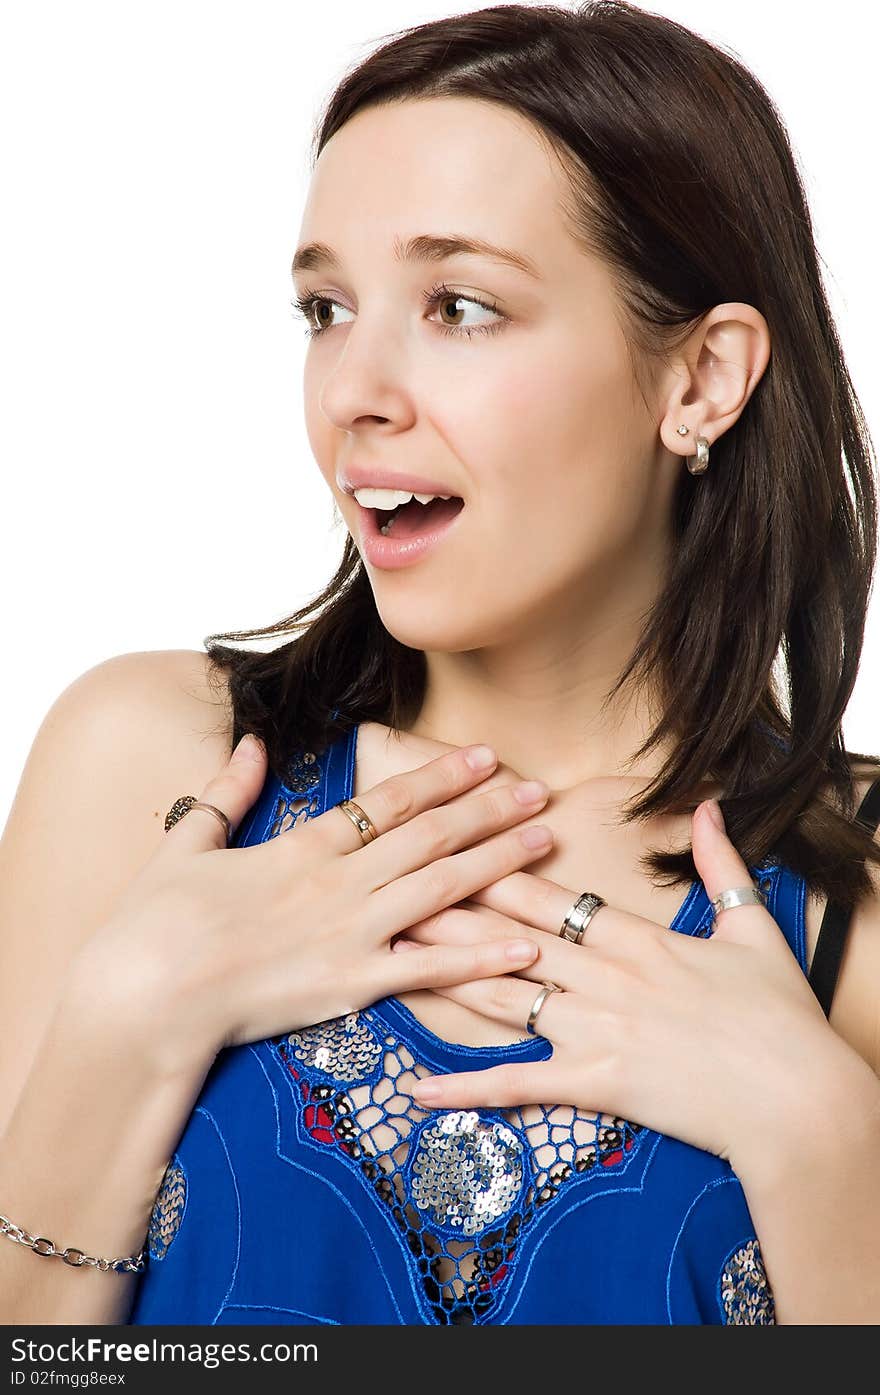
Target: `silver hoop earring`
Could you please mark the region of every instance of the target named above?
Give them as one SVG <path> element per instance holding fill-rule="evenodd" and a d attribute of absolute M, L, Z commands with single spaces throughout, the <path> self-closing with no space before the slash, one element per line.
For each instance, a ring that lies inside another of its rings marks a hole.
<path fill-rule="evenodd" d="M 709 444 L 707 438 L 700 436 L 696 438 L 696 457 L 687 457 L 687 467 L 690 473 L 697 475 L 702 474 L 707 470 L 709 461 Z"/>

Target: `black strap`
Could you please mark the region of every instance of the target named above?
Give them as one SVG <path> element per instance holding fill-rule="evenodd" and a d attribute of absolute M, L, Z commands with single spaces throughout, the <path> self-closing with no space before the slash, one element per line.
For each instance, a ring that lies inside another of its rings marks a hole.
<path fill-rule="evenodd" d="M 809 973 L 808 981 L 828 1018 L 850 926 L 851 913 L 835 902 L 829 901 L 826 906 Z M 873 834 L 880 821 L 880 776 L 869 787 L 854 818 Z"/>

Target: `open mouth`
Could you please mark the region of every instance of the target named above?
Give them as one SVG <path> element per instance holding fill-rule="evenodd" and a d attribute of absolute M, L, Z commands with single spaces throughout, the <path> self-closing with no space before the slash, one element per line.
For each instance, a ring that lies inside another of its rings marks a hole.
<path fill-rule="evenodd" d="M 376 522 L 377 529 L 382 535 L 405 539 L 419 536 L 436 530 L 452 520 L 464 508 L 464 499 L 457 497 L 443 499 L 438 497 L 423 505 L 415 498 L 392 510 L 372 509 L 366 510 Z"/>

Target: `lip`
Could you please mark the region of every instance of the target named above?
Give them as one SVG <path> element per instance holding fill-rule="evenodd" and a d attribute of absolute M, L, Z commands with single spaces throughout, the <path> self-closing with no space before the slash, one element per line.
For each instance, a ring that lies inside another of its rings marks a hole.
<path fill-rule="evenodd" d="M 361 551 L 367 562 L 378 568 L 390 570 L 405 568 L 421 560 L 436 548 L 443 539 L 455 528 L 466 509 L 465 504 L 455 516 L 429 533 L 406 539 L 383 535 L 379 530 L 379 521 L 375 510 L 364 507 L 354 500 L 358 513 Z M 428 490 L 424 492 L 440 492 Z"/>
<path fill-rule="evenodd" d="M 383 488 L 405 490 L 420 494 L 445 495 L 452 497 L 461 497 L 454 488 L 438 481 L 415 475 L 359 465 L 353 463 L 337 476 L 338 487 L 351 496 L 355 489 L 368 488 Z"/>

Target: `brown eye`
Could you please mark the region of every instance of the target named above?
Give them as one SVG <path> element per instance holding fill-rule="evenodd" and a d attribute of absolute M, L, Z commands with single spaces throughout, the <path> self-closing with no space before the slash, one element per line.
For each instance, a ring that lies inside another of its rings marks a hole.
<path fill-rule="evenodd" d="M 444 296 L 440 303 L 441 307 L 455 307 L 451 313 L 457 313 L 459 316 L 463 314 L 463 311 L 455 309 L 464 298 L 456 295 Z M 457 319 L 453 322 L 457 325 L 461 322 Z"/>
<path fill-rule="evenodd" d="M 439 307 L 443 316 L 450 315 L 438 327 L 447 335 L 468 336 L 498 332 L 509 318 L 494 305 L 476 296 L 469 296 L 454 291 L 443 283 L 423 293 L 423 302 L 430 307 Z M 291 309 L 305 321 L 307 333 L 312 339 L 337 326 L 336 311 L 341 310 L 346 314 L 352 313 L 333 298 L 314 293 L 309 293 L 291 299 Z M 461 322 L 469 307 L 485 311 L 495 318 L 492 322 L 470 325 Z"/>
<path fill-rule="evenodd" d="M 424 294 L 424 301 L 430 306 L 435 306 L 440 310 L 441 316 L 451 315 L 451 321 L 446 319 L 439 326 L 443 333 L 470 337 L 474 334 L 482 334 L 495 332 L 503 327 L 508 318 L 496 306 L 476 296 L 467 295 L 455 291 L 445 284 L 440 284 Z M 464 324 L 461 317 L 467 313 L 471 306 L 483 311 L 494 317 L 494 321 L 472 324 Z"/>

